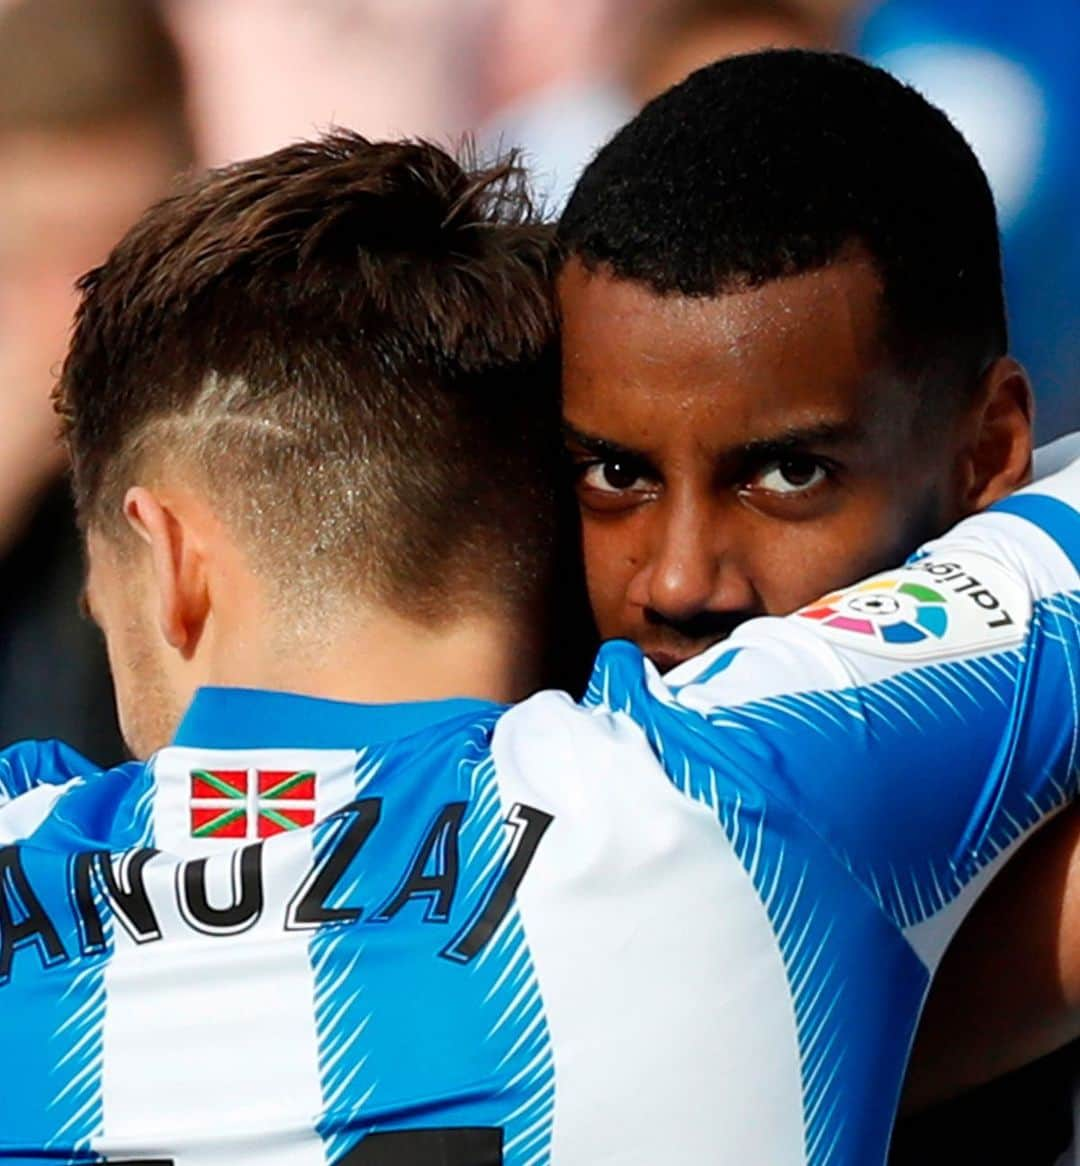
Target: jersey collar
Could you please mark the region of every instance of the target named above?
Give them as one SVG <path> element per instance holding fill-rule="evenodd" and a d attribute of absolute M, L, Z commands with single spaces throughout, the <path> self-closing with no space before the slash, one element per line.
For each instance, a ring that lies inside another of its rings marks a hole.
<path fill-rule="evenodd" d="M 500 707 L 492 702 L 465 698 L 397 704 L 355 704 L 275 691 L 239 688 L 209 687 L 199 689 L 177 730 L 173 745 L 206 749 L 245 750 L 277 748 L 354 749 L 359 741 L 370 744 L 404 737 L 439 723 L 469 715 L 474 716 Z"/>

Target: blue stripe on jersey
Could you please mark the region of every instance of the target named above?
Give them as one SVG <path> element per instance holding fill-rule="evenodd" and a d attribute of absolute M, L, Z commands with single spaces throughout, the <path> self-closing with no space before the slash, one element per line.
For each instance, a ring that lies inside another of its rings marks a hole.
<path fill-rule="evenodd" d="M 237 688 L 205 687 L 198 691 L 175 734 L 174 745 L 209 750 L 295 749 L 300 748 L 353 750 L 360 741 L 370 744 L 392 741 L 456 717 L 479 716 L 497 707 L 488 701 L 465 698 L 392 704 L 355 704 L 283 692 Z"/>
<path fill-rule="evenodd" d="M 658 698 L 646 687 L 641 654 L 627 644 L 607 645 L 598 661 L 588 699 L 628 713 L 642 728 L 673 783 L 714 810 L 758 889 L 777 931 L 795 1003 L 803 1070 L 807 1147 L 811 1163 L 878 1160 L 870 1145 L 848 1140 L 857 1136 L 885 1136 L 900 1080 L 876 1079 L 875 1092 L 864 1094 L 864 1074 L 883 1054 L 897 1075 L 905 1063 L 906 1045 L 928 974 L 901 938 L 901 930 L 936 914 L 998 854 L 1075 794 L 1079 692 L 1071 667 L 1080 639 L 1080 596 L 1060 595 L 1035 604 L 1028 642 L 1019 648 L 911 668 L 857 690 L 811 690 L 700 712 Z M 872 997 L 883 975 L 895 976 L 899 994 L 893 1006 Z M 833 1123 L 854 1110 L 871 1115 L 853 1134 Z M 866 1036 L 869 1016 L 894 1017 L 896 1028 Z"/>
<path fill-rule="evenodd" d="M 795 693 L 716 712 L 708 718 L 716 727 L 751 730 L 753 734 L 727 734 L 726 754 L 755 773 L 758 782 L 801 811 L 899 926 L 907 928 L 939 912 L 983 866 L 1076 795 L 1077 727 L 1080 698 L 1069 660 L 1078 654 L 1080 599 L 1062 595 L 1035 605 L 1031 643 L 1022 648 L 911 669 L 861 689 Z M 862 752 L 836 748 L 837 734 L 850 734 L 854 725 L 866 741 Z M 765 767 L 744 749 L 749 738 L 771 758 Z M 928 776 L 936 783 L 932 789 L 911 789 Z M 940 782 L 942 772 L 957 774 L 955 782 Z M 1068 708 L 1060 706 L 1061 693 L 1070 693 Z M 1055 699 L 1038 699 L 1041 691 Z"/>
<path fill-rule="evenodd" d="M 104 973 L 112 943 L 112 927 L 100 896 L 97 903 L 105 924 L 107 950 L 98 956 L 82 957 L 75 908 L 70 898 L 67 867 L 57 861 L 57 852 L 106 847 L 116 850 L 151 845 L 152 777 L 143 765 L 133 764 L 93 776 L 64 793 L 43 826 L 16 848 L 28 884 L 53 924 L 64 956 L 56 959 L 49 975 L 40 975 L 42 944 L 15 951 L 10 981 L 4 989 L 6 1010 L 19 1016 L 19 1055 L 6 1057 L 0 1068 L 0 1144 L 35 1152 L 52 1151 L 59 1157 L 77 1154 L 79 1161 L 97 1160 L 89 1149 L 91 1139 L 100 1132 L 103 1120 L 101 1082 L 106 995 Z M 13 890 L 10 870 L 6 887 L 10 902 Z M 71 838 L 78 822 L 78 838 Z"/>
<path fill-rule="evenodd" d="M 18 796 L 42 784 L 56 785 L 63 784 L 74 777 L 98 772 L 99 767 L 62 742 L 51 740 L 47 741 L 23 741 L 0 751 L 0 801 Z"/>
<path fill-rule="evenodd" d="M 975 874 L 1020 837 L 1076 795 L 1080 682 L 1070 663 L 1080 651 L 1080 595 L 1061 595 L 1034 604 L 1030 640 L 1022 647 L 956 660 L 914 666 L 862 688 L 795 692 L 716 710 L 708 716 L 673 705 L 698 735 L 685 745 L 689 760 L 721 751 L 725 765 L 748 775 L 767 797 L 793 807 L 815 828 L 900 927 L 908 928 L 939 912 Z M 613 677 L 641 675 L 641 653 L 627 645 L 606 645 L 590 686 L 589 700 L 611 704 L 620 688 Z M 671 774 L 684 762 L 671 756 L 676 742 L 652 742 Z M 941 772 L 958 774 L 956 782 L 939 782 Z M 851 733 L 862 736 L 862 749 L 852 749 Z M 929 775 L 933 788 L 911 789 Z M 705 724 L 735 732 L 708 733 Z"/>
<path fill-rule="evenodd" d="M 740 648 L 732 648 L 720 652 L 700 671 L 695 673 L 692 683 L 698 685 L 707 683 L 731 666 L 738 656 L 741 650 Z M 682 690 L 686 685 L 671 684 L 672 691 L 676 693 Z"/>
<path fill-rule="evenodd" d="M 319 1126 L 329 1162 L 336 1162 L 368 1132 L 469 1126 L 498 1127 L 504 1131 L 504 1161 L 509 1165 L 545 1161 L 549 1152 L 554 1095 L 554 1071 L 549 1037 L 532 963 L 516 906 L 475 960 L 458 963 L 440 954 L 475 910 L 503 865 L 511 839 L 488 745 L 499 709 L 482 721 L 440 726 L 426 738 L 412 737 L 400 749 L 380 747 L 361 754 L 356 781 L 356 800 L 378 799 L 380 818 L 325 906 L 334 909 L 363 906 L 361 921 L 321 927 L 310 940 L 325 1115 Z M 453 906 L 444 922 L 436 896 L 418 895 L 380 922 L 401 890 L 401 874 L 417 865 L 429 876 L 451 869 L 460 858 Z M 316 846 L 323 855 L 357 815 L 345 812 L 316 827 Z M 448 804 L 465 803 L 455 848 L 452 829 L 438 830 Z M 429 825 L 437 842 L 424 862 Z"/>
<path fill-rule="evenodd" d="M 609 707 L 626 713 L 642 728 L 676 787 L 713 810 L 755 887 L 773 925 L 791 989 L 800 1050 L 807 1166 L 881 1162 L 888 1142 L 914 1028 L 929 981 L 927 969 L 861 885 L 785 802 L 762 797 L 760 783 L 731 766 L 715 763 L 717 751 L 704 749 L 697 715 L 659 702 L 645 688 L 638 654 L 625 652 L 609 654 L 596 691 L 606 691 Z"/>
<path fill-rule="evenodd" d="M 1080 516 L 1071 506 L 1057 498 L 1046 495 L 1021 493 L 995 503 L 990 509 L 1024 518 L 1039 527 L 1057 543 L 1068 557 L 1076 570 L 1080 573 Z"/>

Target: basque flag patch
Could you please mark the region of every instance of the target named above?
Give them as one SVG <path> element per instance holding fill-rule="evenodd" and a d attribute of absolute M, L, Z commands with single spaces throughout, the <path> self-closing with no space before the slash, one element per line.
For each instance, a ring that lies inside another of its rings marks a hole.
<path fill-rule="evenodd" d="M 198 770 L 190 771 L 191 837 L 264 838 L 311 825 L 315 818 L 316 772 L 309 770 Z"/>

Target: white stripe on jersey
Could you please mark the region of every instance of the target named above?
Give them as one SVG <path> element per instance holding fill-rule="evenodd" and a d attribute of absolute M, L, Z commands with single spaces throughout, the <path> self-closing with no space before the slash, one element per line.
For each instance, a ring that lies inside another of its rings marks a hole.
<path fill-rule="evenodd" d="M 278 840 L 276 862 L 265 869 L 263 911 L 251 929 L 223 943 L 220 937 L 201 934 L 183 920 L 174 887 L 175 858 L 208 857 L 206 884 L 211 905 L 221 907 L 233 902 L 232 863 L 236 850 L 222 850 L 220 839 L 192 838 L 188 823 L 191 768 L 234 768 L 236 754 L 169 748 L 155 758 L 154 835 L 168 840 L 169 855 L 150 860 L 143 873 L 163 934 L 179 937 L 169 944 L 137 944 L 123 927 L 114 926 L 115 952 L 106 965 L 103 1070 L 104 1131 L 94 1148 L 107 1155 L 133 1157 L 167 1152 L 175 1166 L 325 1166 L 325 1145 L 314 1129 L 314 1119 L 324 1108 L 314 1007 L 315 979 L 308 948 L 309 932 L 281 935 L 289 900 L 312 865 L 312 831 L 302 830 Z M 317 818 L 323 820 L 356 796 L 357 753 L 327 751 L 320 755 Z M 312 753 L 256 750 L 244 757 L 251 766 L 285 770 L 310 767 Z M 205 1112 L 210 1104 L 231 1136 L 224 1140 L 203 1126 L 192 1133 L 191 1113 Z M 213 1046 L 186 1038 L 191 1029 L 215 1034 Z"/>
<path fill-rule="evenodd" d="M 546 807 L 556 819 L 517 896 L 551 1034 L 557 1084 L 551 1162 L 554 1166 L 613 1161 L 612 1140 L 634 1149 L 633 1162 L 670 1163 L 675 1145 L 679 1163 L 780 1163 L 793 1166 L 806 1162 L 800 1057 L 791 992 L 771 922 L 747 872 L 709 809 L 685 797 L 672 786 L 633 721 L 621 714 L 583 713 L 562 696 L 547 693 L 506 714 L 499 722 L 492 747 L 504 807 L 519 801 Z M 541 767 L 536 761 L 537 740 L 548 742 Z M 721 1060 L 718 1049 L 738 1054 Z"/>
<path fill-rule="evenodd" d="M 7 802 L 0 801 L 4 811 L 0 821 L 0 845 L 16 842 L 31 835 L 51 813 L 56 803 L 74 782 L 61 785 L 41 785 Z"/>

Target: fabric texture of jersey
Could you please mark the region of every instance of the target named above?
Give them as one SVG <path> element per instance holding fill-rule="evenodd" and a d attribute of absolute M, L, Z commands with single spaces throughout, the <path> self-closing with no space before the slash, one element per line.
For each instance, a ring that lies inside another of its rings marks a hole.
<path fill-rule="evenodd" d="M 149 760 L 98 773 L 60 745 L 20 744 L 0 755 L 0 1010 L 9 1052 L 0 1071 L 0 1161 L 172 1161 L 180 1166 L 337 1164 L 638 1166 L 755 1163 L 865 1166 L 882 1162 L 914 1028 L 934 965 L 980 890 L 1020 841 L 1074 795 L 1080 658 L 1080 466 L 1073 465 L 926 548 L 906 566 L 836 594 L 785 620 L 761 619 L 662 679 L 628 643 L 603 649 L 585 702 L 546 692 L 512 708 L 472 701 L 361 707 L 268 692 L 213 688 L 199 693 L 171 746 Z"/>

